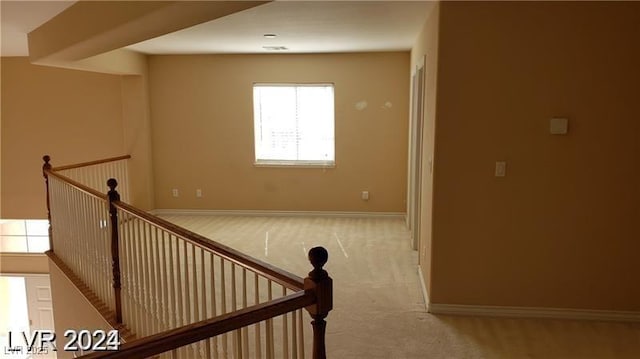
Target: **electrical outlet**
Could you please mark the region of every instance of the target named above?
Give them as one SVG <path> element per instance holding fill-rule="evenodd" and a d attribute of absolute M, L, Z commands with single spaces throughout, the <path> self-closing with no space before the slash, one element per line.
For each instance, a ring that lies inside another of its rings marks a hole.
<path fill-rule="evenodd" d="M 172 196 L 175 197 L 179 197 L 179 193 L 178 189 L 172 189 Z"/>
<path fill-rule="evenodd" d="M 362 200 L 367 201 L 369 200 L 369 192 L 367 191 L 362 191 L 361 196 Z"/>
<path fill-rule="evenodd" d="M 197 198 L 201 198 L 202 196 L 202 190 L 200 189 L 196 189 L 196 196 Z"/>

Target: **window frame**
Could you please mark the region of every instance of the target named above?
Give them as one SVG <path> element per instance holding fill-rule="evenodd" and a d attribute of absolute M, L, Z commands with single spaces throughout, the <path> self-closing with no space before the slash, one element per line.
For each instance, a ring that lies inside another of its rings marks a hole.
<path fill-rule="evenodd" d="M 252 84 L 253 138 L 254 154 L 253 152 L 254 161 L 253 165 L 256 167 L 274 167 L 289 168 L 293 167 L 316 168 L 332 168 L 336 167 L 336 129 L 335 122 L 336 117 L 335 102 L 335 83 L 331 82 L 311 82 L 307 83 L 289 82 L 255 82 Z M 333 160 L 289 160 L 267 159 L 258 159 L 256 134 L 257 119 L 255 109 L 256 104 L 255 93 L 256 87 L 321 87 L 331 87 L 333 96 L 333 111 L 332 115 L 333 127 Z"/>
<path fill-rule="evenodd" d="M 45 219 L 0 219 L 0 253 L 43 253 L 50 249 L 50 244 L 48 231 L 49 221 Z"/>

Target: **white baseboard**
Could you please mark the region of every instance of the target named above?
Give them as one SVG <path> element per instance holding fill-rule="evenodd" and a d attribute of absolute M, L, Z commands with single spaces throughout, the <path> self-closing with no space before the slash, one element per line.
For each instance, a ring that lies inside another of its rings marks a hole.
<path fill-rule="evenodd" d="M 426 312 L 430 312 L 430 307 L 431 303 L 430 302 L 425 280 L 423 276 L 421 267 L 422 266 L 418 265 L 418 272 L 422 291 L 425 304 L 425 308 Z"/>
<path fill-rule="evenodd" d="M 612 321 L 640 322 L 640 312 L 636 311 L 618 311 L 574 309 L 525 307 L 489 306 L 467 305 L 448 304 L 430 303 L 429 307 L 430 313 L 435 314 L 502 317 L 523 318 L 567 319 L 580 320 Z"/>
<path fill-rule="evenodd" d="M 155 209 L 149 212 L 155 215 L 196 215 L 219 216 L 246 216 L 289 217 L 331 217 L 354 218 L 392 218 L 405 219 L 405 213 L 397 212 L 351 212 L 329 211 L 287 211 L 265 210 L 209 210 L 187 209 Z"/>

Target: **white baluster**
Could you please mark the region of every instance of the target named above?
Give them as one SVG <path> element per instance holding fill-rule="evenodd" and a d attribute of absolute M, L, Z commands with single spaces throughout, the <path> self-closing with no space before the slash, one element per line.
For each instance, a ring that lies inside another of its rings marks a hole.
<path fill-rule="evenodd" d="M 137 220 L 135 228 L 134 237 L 136 245 L 135 265 L 137 297 L 138 310 L 140 322 L 139 336 L 143 337 L 148 335 L 147 324 L 144 314 L 144 293 L 143 270 L 143 246 L 141 232 L 141 221 Z"/>
<path fill-rule="evenodd" d="M 192 281 L 190 285 L 193 289 L 193 321 L 191 322 L 196 322 L 200 320 L 200 316 L 199 301 L 200 298 L 198 294 L 198 285 L 196 255 L 196 250 L 195 245 L 191 245 L 192 270 Z"/>
<path fill-rule="evenodd" d="M 220 277 L 221 299 L 221 314 L 227 314 L 226 299 L 226 287 L 225 266 L 225 262 L 224 258 L 220 257 Z M 221 335 L 222 345 L 222 350 L 223 358 L 228 358 L 228 345 L 227 334 L 225 333 Z"/>
<path fill-rule="evenodd" d="M 212 316 L 213 317 L 217 316 L 216 295 L 217 289 L 215 275 L 215 258 L 214 254 L 210 251 L 210 260 L 211 264 L 210 269 L 211 294 Z M 213 345 L 213 351 L 214 359 L 219 359 L 218 348 L 218 336 L 217 336 L 210 339 Z"/>
<path fill-rule="evenodd" d="M 266 319 L 266 338 L 265 336 L 266 343 L 266 355 L 267 359 L 273 359 L 275 354 L 274 353 L 274 342 L 273 323 L 273 319 Z M 268 279 L 268 284 L 267 288 L 268 294 L 268 301 L 271 301 L 273 299 L 272 286 L 272 281 Z"/>
<path fill-rule="evenodd" d="M 152 320 L 152 312 L 150 294 L 149 267 L 148 237 L 147 232 L 147 223 L 143 221 L 140 230 L 140 240 L 142 243 L 141 257 L 142 265 L 142 279 L 141 284 L 143 291 L 143 301 L 145 317 L 145 336 L 153 334 L 154 330 Z"/>
<path fill-rule="evenodd" d="M 184 325 L 192 323 L 191 312 L 191 308 L 190 287 L 191 285 L 189 273 L 188 246 L 191 246 L 188 242 L 183 240 L 184 242 L 183 250 L 184 264 L 184 290 L 185 316 L 185 320 Z"/>
<path fill-rule="evenodd" d="M 196 255 L 196 250 L 195 245 L 191 245 L 191 252 L 192 264 L 191 268 L 192 274 L 192 280 L 190 283 L 190 287 L 193 287 L 193 317 L 192 324 L 200 320 L 199 303 L 198 285 Z M 201 352 L 201 342 L 197 342 L 192 345 L 192 348 L 196 353 Z"/>
<path fill-rule="evenodd" d="M 153 229 L 153 246 L 152 246 L 155 250 L 154 259 L 155 275 L 153 280 L 155 289 L 154 293 L 155 307 L 155 317 L 157 325 L 158 333 L 164 330 L 162 315 L 163 311 L 161 307 L 162 289 L 161 269 L 160 256 L 160 241 L 159 230 L 154 224 Z"/>
<path fill-rule="evenodd" d="M 230 262 L 231 270 L 231 309 L 233 313 L 237 310 L 236 285 L 236 265 L 232 262 Z M 232 335 L 232 347 L 233 357 L 236 358 L 241 357 L 240 342 L 239 335 L 239 331 L 235 330 Z"/>
<path fill-rule="evenodd" d="M 281 316 L 283 324 L 282 327 L 283 331 L 282 338 L 283 344 L 282 342 L 283 348 L 283 357 L 288 359 L 289 355 L 289 351 L 288 338 L 289 340 L 288 331 L 287 315 L 286 313 Z M 286 289 L 283 285 L 282 288 L 282 297 L 286 296 Z"/>
<path fill-rule="evenodd" d="M 137 305 L 137 296 L 135 276 L 135 265 L 136 259 L 134 230 L 137 220 L 132 217 L 128 223 L 127 227 L 126 236 L 128 256 L 129 259 L 127 265 L 128 277 L 129 293 L 130 311 L 132 319 L 132 329 L 139 338 L 141 334 L 140 330 L 139 311 Z"/>
<path fill-rule="evenodd" d="M 131 313 L 131 306 L 130 295 L 131 297 L 130 281 L 129 277 L 130 271 L 128 267 L 131 261 L 129 254 L 129 242 L 127 233 L 129 224 L 129 219 L 127 215 L 120 210 L 118 210 L 118 217 L 121 223 L 119 232 L 120 240 L 119 246 L 120 254 L 121 281 L 122 289 L 122 308 L 123 322 L 132 331 L 134 327 L 133 324 L 134 322 Z"/>
<path fill-rule="evenodd" d="M 181 272 L 183 268 L 181 262 L 182 255 L 181 257 L 180 243 L 183 241 L 178 237 L 176 237 L 176 275 L 177 279 L 176 286 L 176 292 L 178 301 L 177 322 L 177 327 L 181 326 L 186 324 L 183 309 L 183 297 L 184 291 L 182 285 L 182 276 Z M 182 355 L 183 351 L 184 350 L 180 350 L 178 355 Z M 186 242 L 182 244 L 186 247 Z"/>
<path fill-rule="evenodd" d="M 169 233 L 169 270 L 168 274 L 169 290 L 169 309 L 170 317 L 169 324 L 170 328 L 174 328 L 178 326 L 178 315 L 176 299 L 176 284 L 174 266 L 174 247 L 175 237 Z"/>
<path fill-rule="evenodd" d="M 261 326 L 260 322 L 255 324 L 255 345 L 256 357 L 262 357 L 261 340 L 261 332 L 260 328 Z M 254 273 L 254 277 L 255 279 L 254 284 L 254 288 L 255 304 L 260 304 L 259 278 L 258 273 Z"/>
<path fill-rule="evenodd" d="M 291 317 L 292 327 L 291 335 L 292 333 L 292 349 L 291 351 L 292 355 L 292 359 L 297 359 L 298 357 L 298 347 L 297 330 L 296 311 L 294 311 L 290 313 Z"/>
<path fill-rule="evenodd" d="M 248 333 L 249 328 L 246 326 L 242 328 L 242 350 L 244 358 L 250 358 L 249 351 L 249 331 Z M 246 268 L 242 268 L 242 295 L 243 299 L 242 303 L 242 307 L 245 308 L 248 306 L 247 294 L 248 290 L 247 285 L 248 287 L 247 280 L 247 272 Z"/>
<path fill-rule="evenodd" d="M 182 276 L 181 272 L 182 268 L 181 249 L 180 250 L 181 244 L 180 238 L 176 237 L 176 293 L 178 302 L 177 319 L 176 326 L 178 327 L 184 325 L 183 317 L 184 318 L 182 298 L 183 294 L 182 281 Z"/>
<path fill-rule="evenodd" d="M 304 330 L 304 324 L 302 314 L 303 311 L 301 309 L 297 311 L 298 313 L 298 326 L 299 330 L 298 334 L 299 340 L 299 357 L 300 359 L 304 359 L 305 357 L 305 351 Z"/>
<path fill-rule="evenodd" d="M 206 286 L 205 255 L 205 251 L 201 249 L 200 251 L 201 273 L 201 298 L 202 308 L 200 320 L 208 319 L 207 312 L 207 299 L 206 301 L 207 295 Z M 203 354 L 205 358 L 211 358 L 210 338 L 202 342 L 204 346 L 204 352 Z"/>
<path fill-rule="evenodd" d="M 169 301 L 169 297 L 168 280 L 169 282 L 167 266 L 168 258 L 166 245 L 167 239 L 167 234 L 164 230 L 160 232 L 161 236 L 161 254 L 160 261 L 162 264 L 162 309 L 163 315 L 162 319 L 164 324 L 162 329 L 167 330 L 171 328 L 170 324 L 171 312 Z"/>

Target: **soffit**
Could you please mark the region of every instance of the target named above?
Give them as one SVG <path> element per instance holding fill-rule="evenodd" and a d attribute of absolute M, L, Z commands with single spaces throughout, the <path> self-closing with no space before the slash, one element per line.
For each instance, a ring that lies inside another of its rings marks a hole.
<path fill-rule="evenodd" d="M 423 25 L 427 14 L 434 2 L 414 1 L 275 1 L 208 22 L 129 46 L 126 48 L 149 54 L 251 53 L 262 53 L 271 52 L 263 47 L 282 46 L 287 48 L 283 53 L 316 53 L 341 52 L 393 51 L 410 49 Z M 277 34 L 276 38 L 271 39 L 265 38 L 263 34 Z"/>

